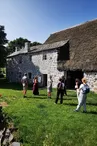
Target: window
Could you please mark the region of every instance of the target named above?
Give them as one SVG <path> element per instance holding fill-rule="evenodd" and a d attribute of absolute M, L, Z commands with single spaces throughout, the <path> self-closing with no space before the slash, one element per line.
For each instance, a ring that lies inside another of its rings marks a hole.
<path fill-rule="evenodd" d="M 43 60 L 47 60 L 47 55 L 45 54 L 43 54 Z"/>
<path fill-rule="evenodd" d="M 38 75 L 38 82 L 41 83 L 41 79 L 42 80 L 40 75 L 39 77 Z"/>
<path fill-rule="evenodd" d="M 30 71 L 28 74 L 29 79 L 31 79 L 32 73 Z"/>

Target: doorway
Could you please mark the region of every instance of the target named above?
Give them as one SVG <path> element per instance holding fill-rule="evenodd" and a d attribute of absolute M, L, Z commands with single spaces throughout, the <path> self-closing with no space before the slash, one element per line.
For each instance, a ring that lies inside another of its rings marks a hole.
<path fill-rule="evenodd" d="M 47 85 L 47 74 L 43 74 L 43 87 L 46 87 Z"/>
<path fill-rule="evenodd" d="M 83 77 L 83 73 L 80 69 L 80 71 L 67 71 L 67 88 L 70 89 L 74 89 L 75 87 L 75 79 L 77 78 L 81 80 Z"/>

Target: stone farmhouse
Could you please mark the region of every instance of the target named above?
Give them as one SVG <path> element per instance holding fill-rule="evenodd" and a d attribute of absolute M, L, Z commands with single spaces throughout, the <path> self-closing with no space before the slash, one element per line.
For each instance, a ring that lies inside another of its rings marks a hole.
<path fill-rule="evenodd" d="M 30 48 L 28 41 L 26 44 L 25 42 L 25 47 L 19 51 L 16 50 L 15 52 L 8 56 L 7 61 L 7 68 L 6 66 L 7 76 L 8 80 L 10 80 L 10 82 L 20 82 L 23 75 L 26 72 L 28 75 L 29 82 L 32 83 L 35 76 L 38 76 L 40 81 L 41 86 L 46 86 L 47 84 L 47 77 L 48 79 L 50 75 L 52 75 L 54 83 L 54 88 L 57 83 L 58 79 L 58 78 L 64 75 L 64 71 L 60 72 L 57 68 L 57 55 L 58 57 L 57 49 L 64 46 L 68 42 L 66 41 L 62 41 L 58 42 L 50 44 L 45 44 L 37 46 L 31 47 Z"/>
<path fill-rule="evenodd" d="M 6 68 L 7 72 L 7 78 L 12 82 L 20 82 L 21 78 L 25 72 L 28 74 L 29 82 L 32 82 L 33 78 L 33 77 L 37 75 L 39 77 L 39 81 L 41 86 L 45 86 L 47 85 L 47 81 L 49 76 L 52 75 L 53 79 L 53 87 L 56 87 L 59 77 L 63 76 L 64 75 L 67 82 L 67 88 L 71 89 L 74 88 L 75 81 L 75 77 L 81 79 L 82 77 L 86 77 L 92 91 L 97 91 L 97 19 L 95 20 L 89 21 L 85 23 L 60 31 L 61 32 L 56 32 L 50 35 L 50 37 L 45 41 L 43 45 L 36 46 L 30 47 L 28 43 L 25 43 L 25 47 L 19 51 L 16 50 L 14 53 L 10 54 L 7 58 L 7 64 Z"/>

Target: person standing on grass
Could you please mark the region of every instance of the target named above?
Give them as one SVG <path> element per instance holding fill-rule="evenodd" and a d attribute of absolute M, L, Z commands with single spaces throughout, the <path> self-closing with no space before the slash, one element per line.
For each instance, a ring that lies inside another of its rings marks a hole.
<path fill-rule="evenodd" d="M 55 101 L 56 105 L 57 103 L 60 95 L 60 104 L 64 103 L 63 102 L 64 90 L 64 84 L 62 78 L 60 78 L 58 83 L 57 86 L 57 96 Z"/>
<path fill-rule="evenodd" d="M 66 81 L 64 76 L 62 76 L 62 81 L 64 84 L 64 93 L 67 97 L 66 85 Z"/>
<path fill-rule="evenodd" d="M 51 97 L 52 87 L 53 79 L 52 81 L 52 76 L 50 74 L 47 84 L 47 95 L 50 100 Z"/>
<path fill-rule="evenodd" d="M 27 92 L 28 84 L 28 82 L 27 73 L 24 73 L 24 75 L 21 80 L 23 88 L 23 97 L 25 97 Z"/>
<path fill-rule="evenodd" d="M 38 82 L 38 78 L 37 75 L 34 79 L 33 88 L 32 88 L 34 96 L 35 95 L 39 95 L 39 93 Z"/>
<path fill-rule="evenodd" d="M 87 93 L 89 93 L 90 89 L 88 85 L 87 86 L 87 82 L 85 78 L 82 78 L 82 83 L 79 88 L 79 96 L 78 94 L 79 101 L 77 107 L 75 111 L 78 112 L 80 109 L 82 105 L 84 109 L 83 108 L 83 112 L 87 112 L 86 109 L 86 105 Z"/>
<path fill-rule="evenodd" d="M 77 97 L 79 103 L 79 97 L 78 99 L 79 95 L 78 97 L 79 93 L 79 89 L 81 82 L 80 80 L 76 78 L 75 81 L 75 86 Z"/>

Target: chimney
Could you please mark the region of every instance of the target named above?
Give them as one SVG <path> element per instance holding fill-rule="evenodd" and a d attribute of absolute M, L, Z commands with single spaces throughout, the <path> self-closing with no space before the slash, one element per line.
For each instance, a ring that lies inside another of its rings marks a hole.
<path fill-rule="evenodd" d="M 25 42 L 25 50 L 28 52 L 30 48 L 30 42 Z"/>
<path fill-rule="evenodd" d="M 15 46 L 15 52 L 19 51 L 18 50 L 17 46 L 16 48 Z"/>

